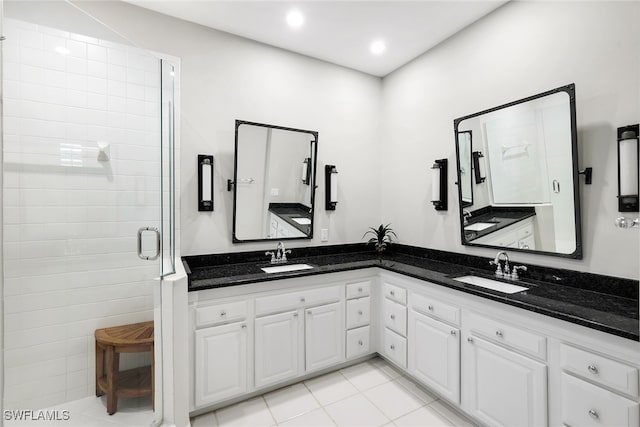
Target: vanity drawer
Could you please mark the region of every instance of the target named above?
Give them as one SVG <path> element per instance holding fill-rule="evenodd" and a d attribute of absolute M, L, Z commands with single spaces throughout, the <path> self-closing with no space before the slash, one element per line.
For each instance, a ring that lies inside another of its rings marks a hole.
<path fill-rule="evenodd" d="M 370 297 L 365 297 L 363 298 L 348 300 L 346 306 L 346 328 L 350 329 L 366 325 L 370 323 Z"/>
<path fill-rule="evenodd" d="M 562 343 L 560 350 L 561 360 L 561 367 L 565 370 L 592 381 L 606 386 L 631 396 L 637 397 L 639 392 L 638 385 L 638 369 L 620 362 L 580 349 Z"/>
<path fill-rule="evenodd" d="M 384 355 L 401 367 L 406 368 L 407 358 L 406 354 L 407 348 L 407 339 L 394 332 L 389 329 L 385 328 L 384 333 L 384 349 L 383 351 Z"/>
<path fill-rule="evenodd" d="M 329 287 L 311 289 L 257 298 L 256 297 L 255 304 L 256 315 L 261 315 L 279 312 L 297 308 L 314 306 L 321 304 L 335 302 L 340 300 L 343 292 L 340 286 L 331 286 Z"/>
<path fill-rule="evenodd" d="M 405 289 L 388 283 L 384 283 L 383 288 L 383 292 L 385 297 L 400 303 L 406 305 L 407 299 L 407 293 Z"/>
<path fill-rule="evenodd" d="M 346 298 L 348 299 L 355 298 L 359 298 L 370 295 L 371 284 L 371 280 L 362 281 L 351 283 L 346 284 Z"/>
<path fill-rule="evenodd" d="M 522 328 L 473 313 L 469 314 L 469 323 L 471 326 L 471 330 L 493 341 L 513 348 L 542 360 L 546 360 L 546 337 L 537 334 Z"/>
<path fill-rule="evenodd" d="M 565 373 L 562 373 L 561 385 L 562 389 L 562 422 L 564 426 L 571 427 L 610 426 L 623 427 L 637 427 L 639 422 L 639 403 L 625 398 L 616 394 Z"/>
<path fill-rule="evenodd" d="M 410 297 L 410 306 L 415 310 L 458 326 L 460 325 L 460 308 L 451 305 L 429 296 L 412 293 Z"/>
<path fill-rule="evenodd" d="M 370 353 L 370 326 L 365 326 L 359 328 L 350 330 L 346 332 L 346 358 L 348 359 L 364 355 Z"/>
<path fill-rule="evenodd" d="M 383 318 L 385 327 L 389 328 L 402 335 L 402 336 L 406 336 L 407 324 L 407 310 L 405 306 L 399 303 L 398 303 L 385 298 L 383 308 Z"/>
<path fill-rule="evenodd" d="M 196 316 L 195 320 L 197 328 L 228 322 L 238 321 L 246 319 L 248 311 L 247 301 L 237 301 L 235 302 L 231 302 L 200 307 L 196 308 Z"/>

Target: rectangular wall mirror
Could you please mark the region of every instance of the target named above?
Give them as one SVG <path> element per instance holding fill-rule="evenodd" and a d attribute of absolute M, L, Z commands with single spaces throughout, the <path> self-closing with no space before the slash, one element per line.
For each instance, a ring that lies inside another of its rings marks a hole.
<path fill-rule="evenodd" d="M 313 223 L 318 132 L 244 121 L 236 120 L 235 133 L 235 163 L 233 184 L 234 194 L 233 223 L 233 243 L 271 240 L 308 239 L 313 238 Z"/>
<path fill-rule="evenodd" d="M 530 252 L 572 258 L 582 258 L 575 103 L 575 86 L 571 84 L 530 97 L 454 120 L 462 244 Z"/>

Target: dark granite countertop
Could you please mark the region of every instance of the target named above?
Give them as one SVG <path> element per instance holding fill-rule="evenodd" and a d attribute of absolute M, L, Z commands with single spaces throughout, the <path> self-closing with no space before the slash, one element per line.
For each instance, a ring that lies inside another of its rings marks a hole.
<path fill-rule="evenodd" d="M 345 245 L 334 254 L 327 250 L 306 251 L 294 248 L 294 256 L 290 258 L 289 263 L 305 263 L 313 265 L 313 269 L 282 273 L 266 274 L 259 269 L 269 265 L 264 259 L 263 254 L 257 252 L 244 258 L 232 254 L 218 255 L 192 256 L 183 258 L 189 277 L 189 291 L 194 291 L 290 278 L 376 267 L 441 285 L 454 290 L 482 297 L 636 341 L 640 341 L 638 314 L 638 281 L 564 270 L 533 266 L 529 268 L 530 276 L 522 278 L 518 284 L 530 286 L 529 290 L 514 294 L 506 294 L 453 280 L 450 276 L 458 277 L 469 273 L 497 280 L 485 266 L 488 259 L 458 254 L 408 247 L 387 252 L 381 260 L 372 251 L 363 251 L 360 245 Z M 304 252 L 296 256 L 295 252 Z"/>

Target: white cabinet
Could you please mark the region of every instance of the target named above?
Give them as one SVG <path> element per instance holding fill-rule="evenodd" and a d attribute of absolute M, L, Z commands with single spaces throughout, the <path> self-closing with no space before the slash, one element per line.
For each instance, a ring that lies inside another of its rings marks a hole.
<path fill-rule="evenodd" d="M 270 238 L 280 238 L 303 237 L 307 235 L 292 225 L 288 223 L 281 217 L 271 212 L 270 219 Z"/>
<path fill-rule="evenodd" d="M 260 387 L 285 380 L 297 376 L 299 372 L 299 350 L 300 346 L 299 315 L 298 310 L 261 317 L 255 319 L 255 386 Z"/>
<path fill-rule="evenodd" d="M 637 427 L 639 423 L 639 404 L 636 402 L 568 374 L 562 373 L 561 385 L 562 389 L 562 421 L 565 426 L 574 427 L 608 426 L 625 427 Z"/>
<path fill-rule="evenodd" d="M 408 369 L 410 374 L 417 379 L 453 402 L 460 403 L 460 330 L 456 328 L 412 310 L 409 313 L 408 338 Z"/>
<path fill-rule="evenodd" d="M 473 240 L 473 243 L 484 244 L 505 247 L 535 250 L 535 224 L 532 218 L 528 218 Z"/>
<path fill-rule="evenodd" d="M 305 309 L 305 367 L 307 372 L 340 363 L 344 360 L 343 318 L 344 306 L 345 305 L 341 302 Z"/>
<path fill-rule="evenodd" d="M 381 313 L 384 329 L 382 333 L 382 354 L 399 366 L 406 369 L 407 365 L 407 341 L 406 337 L 407 331 L 407 290 L 400 286 L 385 281 L 383 284 L 383 300 L 381 304 L 382 313 Z"/>
<path fill-rule="evenodd" d="M 547 368 L 544 364 L 474 336 L 469 336 L 464 361 L 466 369 L 465 386 L 465 409 L 479 420 L 490 426 L 519 427 L 538 427 L 547 425 Z"/>
<path fill-rule="evenodd" d="M 195 405 L 200 406 L 247 392 L 247 372 L 248 368 L 247 357 L 247 326 L 245 322 L 234 323 L 197 330 L 195 334 L 195 369 L 197 373 L 195 380 Z"/>

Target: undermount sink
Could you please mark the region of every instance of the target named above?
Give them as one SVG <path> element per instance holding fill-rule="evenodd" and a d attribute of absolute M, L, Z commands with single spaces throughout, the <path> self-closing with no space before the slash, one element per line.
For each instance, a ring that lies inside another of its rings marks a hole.
<path fill-rule="evenodd" d="M 496 222 L 476 222 L 478 223 L 471 224 L 464 227 L 464 230 L 471 231 L 481 231 L 496 225 Z"/>
<path fill-rule="evenodd" d="M 301 225 L 309 225 L 311 224 L 311 220 L 309 218 L 299 217 L 295 217 L 290 219 Z"/>
<path fill-rule="evenodd" d="M 268 274 L 277 273 L 305 270 L 314 268 L 313 266 L 306 264 L 284 264 L 286 265 L 281 265 L 266 267 L 261 268 L 261 270 Z"/>
<path fill-rule="evenodd" d="M 493 290 L 501 292 L 508 294 L 512 294 L 528 290 L 530 288 L 511 284 L 482 277 L 471 275 L 467 275 L 462 277 L 452 278 L 454 280 L 469 284 L 476 286 Z"/>

